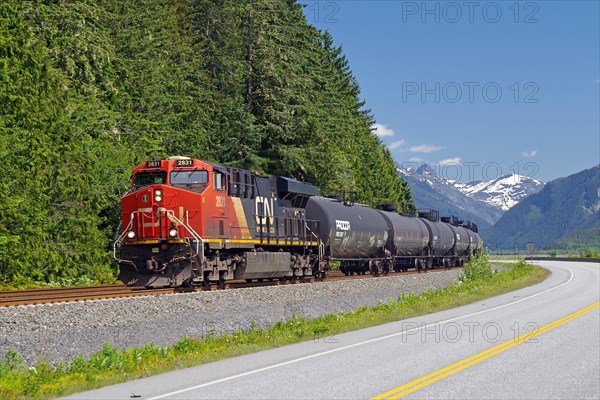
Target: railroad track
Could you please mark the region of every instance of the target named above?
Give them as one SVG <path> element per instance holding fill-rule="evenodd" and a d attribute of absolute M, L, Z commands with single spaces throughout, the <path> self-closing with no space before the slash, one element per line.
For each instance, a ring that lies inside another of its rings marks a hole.
<path fill-rule="evenodd" d="M 316 282 L 321 280 L 314 278 L 308 278 L 303 280 L 271 281 L 255 282 L 235 281 L 229 282 L 222 286 L 216 285 L 211 285 L 207 287 L 197 286 L 189 288 L 174 288 L 152 289 L 128 287 L 121 284 L 113 285 L 58 288 L 32 289 L 24 290 L 0 291 L 0 307 L 54 303 L 127 297 L 170 294 L 179 293 L 222 290 L 254 287 L 273 286 Z M 374 276 L 368 275 L 345 276 L 341 272 L 337 271 L 332 273 L 327 277 L 326 282 L 359 279 L 369 279 Z M 391 273 L 387 276 L 415 275 L 421 273 L 414 271 Z M 426 272 L 431 273 L 446 271 L 443 269 L 436 269 Z M 449 270 L 461 269 L 456 267 Z"/>
<path fill-rule="evenodd" d="M 121 284 L 119 285 L 91 286 L 67 288 L 56 288 L 34 289 L 10 291 L 0 291 L 0 307 L 5 306 L 29 305 L 64 302 L 86 300 L 92 300 L 125 297 L 159 294 L 175 293 L 176 289 L 171 288 L 165 289 L 156 289 L 132 288 Z"/>

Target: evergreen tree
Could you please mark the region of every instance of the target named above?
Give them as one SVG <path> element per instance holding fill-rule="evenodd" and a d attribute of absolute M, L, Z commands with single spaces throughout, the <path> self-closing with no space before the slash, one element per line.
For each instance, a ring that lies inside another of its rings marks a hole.
<path fill-rule="evenodd" d="M 371 131 L 373 117 L 361 99 L 359 87 L 340 46 L 336 46 L 331 35 L 309 26 L 298 3 L 290 0 L 130 0 L 122 3 L 111 0 L 4 0 L 0 5 L 0 152 L 5 167 L 0 179 L 0 279 L 7 281 L 48 281 L 89 277 L 101 282 L 113 279 L 115 265 L 110 262 L 110 246 L 120 225 L 120 197 L 129 189 L 131 168 L 147 159 L 181 154 L 273 174 L 290 176 L 317 184 L 322 194 L 355 192 L 357 201 L 371 205 L 387 201 L 407 208 L 413 204 L 407 184 L 398 177 L 391 154 Z"/>

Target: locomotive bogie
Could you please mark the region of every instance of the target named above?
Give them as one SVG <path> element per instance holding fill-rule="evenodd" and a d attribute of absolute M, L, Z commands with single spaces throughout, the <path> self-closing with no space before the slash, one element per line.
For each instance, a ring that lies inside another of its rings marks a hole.
<path fill-rule="evenodd" d="M 194 270 L 200 267 L 191 255 L 191 249 L 186 244 L 165 242 L 161 244 L 124 245 L 121 251 L 120 271 L 118 279 L 125 284 L 130 286 L 161 287 L 177 287 L 190 285 L 195 275 Z"/>

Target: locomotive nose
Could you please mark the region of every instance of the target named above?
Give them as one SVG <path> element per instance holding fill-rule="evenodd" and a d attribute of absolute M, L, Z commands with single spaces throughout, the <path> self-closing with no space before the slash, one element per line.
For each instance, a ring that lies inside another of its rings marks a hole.
<path fill-rule="evenodd" d="M 124 199 L 125 209 L 129 210 L 131 214 L 126 240 L 131 241 L 140 241 L 156 239 L 170 239 L 177 238 L 179 235 L 177 224 L 173 222 L 173 210 L 169 209 L 175 195 L 169 187 L 164 185 L 153 185 L 133 193 L 131 193 L 128 199 Z M 127 216 L 123 215 L 125 222 Z"/>

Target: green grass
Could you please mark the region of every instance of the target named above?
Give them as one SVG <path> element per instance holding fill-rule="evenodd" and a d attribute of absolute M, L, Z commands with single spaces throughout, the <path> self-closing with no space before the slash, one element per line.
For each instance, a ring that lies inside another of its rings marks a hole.
<path fill-rule="evenodd" d="M 35 367 L 25 368 L 21 357 L 13 351 L 9 351 L 0 365 L 0 399 L 30 398 L 47 398 L 68 394 L 169 371 L 272 348 L 310 340 L 321 339 L 342 333 L 452 308 L 511 291 L 540 282 L 547 276 L 548 271 L 528 264 L 522 261 L 509 267 L 507 271 L 499 273 L 494 272 L 488 259 L 485 256 L 466 265 L 459 282 L 437 291 L 426 291 L 418 295 L 413 294 L 403 295 L 374 307 L 362 307 L 354 311 L 323 316 L 312 319 L 296 316 L 286 321 L 280 322 L 268 329 L 253 328 L 228 334 L 209 336 L 201 340 L 190 338 L 182 340 L 175 345 L 161 347 L 151 344 L 139 348 L 120 350 L 107 345 L 99 352 L 86 359 L 80 356 L 71 362 L 53 366 L 42 360 Z"/>
<path fill-rule="evenodd" d="M 121 283 L 113 277 L 105 277 L 105 279 L 101 281 L 91 279 L 87 277 L 78 277 L 74 278 L 57 278 L 50 282 L 42 282 L 24 278 L 19 280 L 3 281 L 0 280 L 0 290 L 19 290 L 34 289 L 51 288 L 74 287 L 104 285 L 119 283 Z"/>
<path fill-rule="evenodd" d="M 586 247 L 584 248 L 554 249 L 536 249 L 535 253 L 532 257 L 561 257 L 584 258 L 600 258 L 600 248 L 592 247 Z M 510 254 L 506 253 L 494 252 L 489 255 L 495 259 L 514 260 L 530 256 L 524 251 L 523 251 L 518 254 L 514 253 Z"/>

